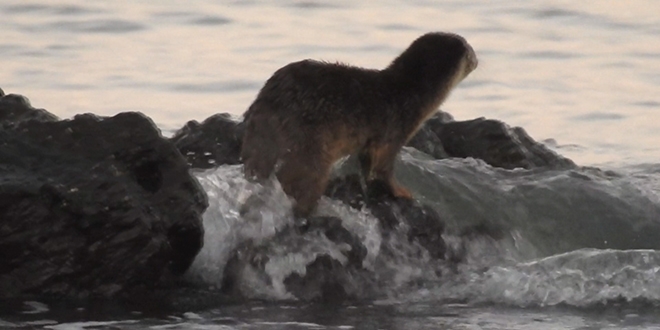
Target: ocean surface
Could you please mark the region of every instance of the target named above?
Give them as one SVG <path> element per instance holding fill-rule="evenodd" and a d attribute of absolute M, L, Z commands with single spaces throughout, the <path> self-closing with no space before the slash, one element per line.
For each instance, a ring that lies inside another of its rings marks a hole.
<path fill-rule="evenodd" d="M 338 306 L 293 301 L 278 279 L 300 269 L 321 250 L 331 254 L 342 249 L 323 238 L 304 237 L 302 242 L 270 241 L 276 231 L 292 221 L 286 195 L 275 187 L 257 210 L 259 220 L 246 222 L 237 211 L 246 198 L 264 188 L 244 181 L 240 166 L 223 166 L 195 174 L 209 196 L 210 206 L 204 216 L 205 244 L 185 279 L 203 292 L 179 294 L 176 310 L 161 310 L 144 305 L 131 308 L 67 305 L 38 301 L 20 301 L 0 306 L 0 328 L 101 329 L 660 329 L 660 164 L 660 41 L 660 3 L 654 0 L 550 1 L 329 1 L 181 1 L 3 0 L 0 4 L 0 89 L 27 96 L 35 107 L 44 108 L 64 119 L 85 111 L 108 116 L 127 110 L 145 112 L 168 136 L 189 120 L 202 120 L 215 113 L 227 112 L 239 118 L 272 72 L 289 62 L 310 58 L 382 69 L 417 37 L 429 31 L 450 31 L 463 35 L 476 51 L 480 66 L 460 84 L 441 108 L 460 120 L 485 117 L 525 128 L 532 137 L 582 166 L 571 170 L 501 170 L 474 159 L 433 160 L 411 149 L 404 149 L 397 164 L 397 177 L 422 202 L 432 206 L 446 220 L 449 247 L 466 255 L 466 261 L 455 268 L 432 260 L 404 240 L 382 236 L 376 219 L 367 212 L 356 212 L 329 198 L 320 201 L 319 213 L 340 216 L 348 229 L 357 234 L 368 248 L 367 265 L 383 284 L 375 294 Z M 231 250 L 248 239 L 273 245 L 268 282 L 245 278 L 252 300 L 241 303 L 227 302 L 215 295 Z M 500 239 L 465 238 L 455 234 L 474 224 L 495 225 L 506 230 Z"/>

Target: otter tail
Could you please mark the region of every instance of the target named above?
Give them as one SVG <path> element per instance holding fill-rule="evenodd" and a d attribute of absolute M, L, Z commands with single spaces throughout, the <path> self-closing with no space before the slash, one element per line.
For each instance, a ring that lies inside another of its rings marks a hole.
<path fill-rule="evenodd" d="M 248 179 L 261 181 L 266 179 L 274 172 L 276 164 L 280 156 L 282 137 L 277 133 L 280 125 L 278 117 L 270 113 L 262 114 L 255 112 L 253 107 L 246 115 L 245 121 L 246 125 L 241 152 L 241 157 L 244 163 L 244 171 L 245 175 Z"/>

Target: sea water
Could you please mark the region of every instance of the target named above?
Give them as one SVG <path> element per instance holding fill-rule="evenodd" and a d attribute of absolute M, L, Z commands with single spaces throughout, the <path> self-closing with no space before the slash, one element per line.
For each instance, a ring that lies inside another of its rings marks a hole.
<path fill-rule="evenodd" d="M 383 68 L 418 36 L 429 31 L 450 31 L 463 35 L 476 51 L 480 66 L 456 88 L 442 108 L 459 120 L 487 117 L 525 128 L 531 136 L 584 167 L 571 170 L 532 171 L 495 169 L 475 159 L 432 160 L 406 148 L 397 163 L 397 177 L 422 201 L 436 209 L 448 225 L 447 242 L 466 256 L 466 262 L 451 271 L 423 256 L 410 257 L 412 247 L 381 235 L 376 219 L 365 211 L 355 211 L 327 198 L 321 201 L 319 212 L 342 217 L 345 226 L 358 235 L 368 249 L 367 267 L 383 281 L 379 293 L 350 304 L 330 306 L 292 301 L 277 279 L 299 269 L 319 251 L 340 256 L 341 248 L 320 237 L 305 239 L 299 254 L 273 254 L 269 270 L 274 282 L 249 282 L 255 301 L 228 304 L 214 298 L 230 250 L 245 240 L 266 240 L 291 221 L 289 202 L 278 187 L 266 195 L 254 221 L 241 220 L 237 207 L 260 189 L 242 179 L 239 166 L 224 166 L 195 174 L 209 196 L 210 206 L 204 216 L 205 245 L 185 279 L 207 289 L 202 306 L 184 303 L 193 298 L 181 293 L 182 307 L 174 311 L 95 309 L 88 306 L 59 306 L 37 301 L 18 301 L 0 311 L 0 327 L 175 329 L 635 329 L 660 328 L 660 314 L 655 311 L 660 298 L 660 122 L 654 117 L 660 106 L 660 3 L 650 0 L 581 2 L 575 1 L 202 1 L 2 1 L 0 5 L 0 86 L 5 92 L 25 94 L 35 107 L 47 109 L 63 119 L 85 111 L 107 116 L 123 111 L 140 111 L 153 118 L 167 136 L 190 120 L 202 120 L 215 113 L 227 112 L 239 118 L 265 81 L 280 66 L 305 58 L 342 62 L 370 68 Z M 452 234 L 464 226 L 484 223 L 506 228 L 502 240 L 479 238 L 465 241 Z M 273 251 L 287 250 L 294 242 L 284 242 Z M 380 246 L 396 252 L 383 257 Z"/>

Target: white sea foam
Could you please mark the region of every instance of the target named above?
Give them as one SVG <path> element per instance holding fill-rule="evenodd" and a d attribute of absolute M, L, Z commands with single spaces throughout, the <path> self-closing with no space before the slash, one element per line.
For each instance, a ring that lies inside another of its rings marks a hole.
<path fill-rule="evenodd" d="M 280 229 L 292 222 L 291 205 L 289 198 L 283 192 L 276 180 L 267 186 L 249 182 L 244 178 L 241 166 L 222 166 L 205 172 L 197 173 L 197 178 L 207 193 L 209 200 L 209 206 L 203 217 L 205 233 L 204 240 L 204 247 L 197 256 L 188 273 L 191 278 L 202 281 L 210 285 L 219 286 L 222 280 L 223 271 L 232 250 L 245 241 L 251 240 L 257 243 L 274 235 Z M 251 204 L 247 212 L 240 210 L 249 198 Z"/>
<path fill-rule="evenodd" d="M 403 233 L 396 230 L 384 238 L 377 220 L 367 210 L 357 210 L 325 197 L 320 200 L 317 214 L 337 217 L 348 230 L 360 238 L 368 252 L 363 265 L 382 286 L 383 293 L 390 295 L 405 292 L 408 285 L 419 281 L 447 283 L 435 297 L 457 300 L 505 302 L 516 305 L 590 304 L 620 297 L 627 299 L 645 298 L 655 300 L 655 272 L 636 268 L 635 262 L 644 262 L 643 258 L 617 264 L 622 252 L 628 248 L 633 256 L 646 246 L 659 246 L 653 233 L 660 230 L 652 216 L 660 207 L 653 198 L 659 187 L 652 182 L 659 175 L 653 171 L 618 174 L 588 169 L 561 171 L 510 171 L 495 169 L 481 162 L 470 160 L 433 161 L 414 158 L 405 151 L 398 174 L 423 202 L 430 202 L 447 222 L 449 231 L 443 235 L 451 250 L 463 257 L 457 274 L 444 262 L 431 260 L 421 247 L 409 242 Z M 323 234 L 317 232 L 274 238 L 282 228 L 292 223 L 291 202 L 275 180 L 263 186 L 245 181 L 240 166 L 224 166 L 196 174 L 209 196 L 210 207 L 204 215 L 205 244 L 190 270 L 189 276 L 211 286 L 219 286 L 230 252 L 244 242 L 251 241 L 261 246 L 267 261 L 263 270 L 246 269 L 243 275 L 244 287 L 250 288 L 254 297 L 273 299 L 291 299 L 283 284 L 286 277 L 294 273 L 304 275 L 306 266 L 323 253 L 344 264 L 349 247 L 329 241 Z M 551 260 L 566 260 L 566 251 L 575 251 L 567 256 L 580 259 L 598 272 L 623 276 L 632 272 L 644 278 L 635 280 L 636 286 L 606 283 L 596 295 L 589 285 L 602 285 L 596 277 L 578 277 L 588 270 L 573 261 L 573 269 L 558 265 L 548 274 L 532 271 L 549 267 Z M 482 222 L 501 229 L 502 236 L 496 239 L 488 236 L 460 237 L 461 229 Z M 584 247 L 604 252 L 599 258 L 586 258 Z M 590 260 L 602 260 L 612 268 L 605 269 Z M 240 211 L 247 200 L 251 207 Z M 432 290 L 418 293 L 423 296 L 436 291 Z M 645 185 L 638 185 L 642 178 Z"/>

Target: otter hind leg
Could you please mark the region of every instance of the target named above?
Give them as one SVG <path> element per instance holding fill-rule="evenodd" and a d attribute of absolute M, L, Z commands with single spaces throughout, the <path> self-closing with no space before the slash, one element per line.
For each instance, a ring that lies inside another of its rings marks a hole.
<path fill-rule="evenodd" d="M 306 217 L 311 214 L 314 210 L 318 201 L 323 194 L 327 185 L 329 175 L 332 165 L 332 161 L 319 155 L 301 152 L 292 152 L 286 156 L 281 167 L 277 170 L 277 177 L 285 193 L 295 200 L 294 209 L 294 216 L 299 217 Z"/>
<path fill-rule="evenodd" d="M 412 195 L 410 191 L 396 182 L 393 171 L 396 157 L 401 147 L 400 145 L 386 144 L 371 147 L 361 152 L 359 158 L 365 180 L 367 181 L 369 195 L 375 197 L 383 195 L 396 198 L 412 199 Z"/>
<path fill-rule="evenodd" d="M 244 170 L 245 176 L 249 179 L 263 180 L 269 177 L 274 171 L 276 163 L 280 157 L 281 143 L 282 140 L 278 134 L 279 124 L 278 120 L 272 115 L 268 114 L 263 115 L 257 114 L 252 114 L 246 121 L 246 127 L 243 139 L 241 153 L 241 157 L 244 163 Z"/>

